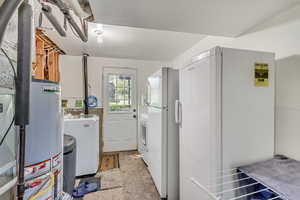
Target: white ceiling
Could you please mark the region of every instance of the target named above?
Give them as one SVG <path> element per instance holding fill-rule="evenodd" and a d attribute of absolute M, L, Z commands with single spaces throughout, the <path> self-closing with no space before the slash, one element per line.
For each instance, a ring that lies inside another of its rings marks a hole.
<path fill-rule="evenodd" d="M 95 17 L 97 22 L 106 24 L 121 25 L 125 26 L 145 28 L 202 34 L 234 37 L 239 35 L 282 11 L 295 5 L 300 0 L 211 0 L 90 0 Z"/>
<path fill-rule="evenodd" d="M 107 25 L 103 25 L 104 32 L 103 39 L 103 43 L 97 43 L 96 35 L 94 32 L 96 24 L 89 24 L 89 41 L 86 43 L 81 42 L 79 38 L 75 37 L 73 33 L 69 30 L 67 33 L 67 37 L 61 37 L 54 31 L 47 31 L 48 36 L 69 55 L 82 55 L 83 53 L 87 53 L 91 56 L 100 57 L 105 57 L 122 58 L 144 60 L 168 61 L 174 58 L 192 46 L 205 37 L 198 34 L 180 33 L 176 32 L 152 30 L 119 26 Z"/>
<path fill-rule="evenodd" d="M 86 53 L 96 57 L 108 57 L 147 60 L 170 61 L 186 50 L 190 48 L 208 35 L 235 36 L 245 33 L 260 24 L 299 2 L 300 0 L 251 0 L 247 1 L 243 0 L 90 0 L 96 21 L 105 24 L 114 24 L 112 25 L 104 25 L 104 42 L 101 44 L 97 43 L 96 36 L 94 32 L 96 25 L 91 22 L 89 32 L 89 39 L 88 43 L 84 43 L 79 39 L 68 29 L 66 38 L 62 38 L 54 31 L 47 30 L 48 36 L 62 48 L 67 54 L 72 55 L 79 56 Z M 58 18 L 61 24 L 63 24 L 63 15 L 54 8 L 53 9 L 54 15 Z M 44 16 L 44 21 L 43 26 L 48 27 L 52 27 Z M 35 10 L 36 20 L 39 12 L 38 5 Z"/>
<path fill-rule="evenodd" d="M 137 28 L 111 25 L 103 25 L 104 30 L 103 41 L 101 44 L 97 43 L 96 35 L 94 31 L 98 25 L 94 23 L 89 23 L 89 42 L 84 43 L 72 33 L 69 27 L 67 33 L 67 37 L 62 37 L 54 30 L 47 30 L 52 26 L 44 15 L 43 20 L 42 27 L 46 27 L 45 31 L 50 38 L 69 55 L 80 56 L 84 53 L 88 53 L 90 56 L 101 57 L 105 57 L 122 58 L 144 60 L 169 61 L 191 47 L 206 36 L 196 34 L 184 33 Z M 57 18 L 62 25 L 63 23 L 63 15 L 59 12 L 57 8 L 52 6 L 53 13 Z M 40 11 L 40 5 L 35 0 L 35 17 L 36 27 L 38 24 L 38 19 Z"/>

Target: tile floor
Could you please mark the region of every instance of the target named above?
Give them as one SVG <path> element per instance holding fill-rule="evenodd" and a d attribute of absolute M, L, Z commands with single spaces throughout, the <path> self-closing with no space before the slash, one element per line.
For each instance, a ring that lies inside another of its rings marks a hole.
<path fill-rule="evenodd" d="M 101 191 L 100 191 L 86 195 L 83 199 L 86 200 L 150 200 L 160 200 L 160 198 L 152 179 L 145 165 L 140 157 L 137 152 L 133 151 L 131 152 L 124 152 L 120 153 L 120 168 L 116 169 L 109 170 L 98 174 L 95 176 L 101 177 Z"/>

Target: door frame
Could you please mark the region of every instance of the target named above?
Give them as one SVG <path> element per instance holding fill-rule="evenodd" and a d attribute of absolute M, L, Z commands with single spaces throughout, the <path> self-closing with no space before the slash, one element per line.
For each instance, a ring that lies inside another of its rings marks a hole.
<path fill-rule="evenodd" d="M 101 98 L 103 110 L 103 126 L 105 123 L 105 107 L 106 107 L 104 99 L 105 97 L 104 98 L 106 88 L 105 87 L 105 69 L 124 69 L 131 70 L 135 71 L 136 75 L 135 80 L 136 80 L 135 87 L 135 93 L 136 111 L 136 140 L 137 144 L 136 148 L 138 151 L 139 143 L 139 133 L 140 135 L 139 124 L 140 118 L 139 113 L 139 109 L 140 105 L 139 100 L 139 84 L 138 68 L 130 67 L 111 66 L 107 65 L 109 66 L 103 66 L 101 71 L 102 75 L 101 77 L 102 79 L 101 81 L 102 85 L 101 90 L 102 88 L 101 94 Z M 103 133 L 102 132 L 102 136 L 103 138 L 104 130 L 104 129 L 102 129 Z"/>

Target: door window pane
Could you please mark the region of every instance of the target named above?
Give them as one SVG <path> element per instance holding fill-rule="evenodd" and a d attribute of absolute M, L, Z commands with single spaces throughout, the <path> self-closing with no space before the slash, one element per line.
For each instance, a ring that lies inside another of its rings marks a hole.
<path fill-rule="evenodd" d="M 113 74 L 109 76 L 108 92 L 109 96 L 109 110 L 112 112 L 120 112 L 129 111 L 131 110 L 132 102 L 132 87 L 133 83 L 132 81 L 132 77 L 124 75 L 117 75 Z"/>

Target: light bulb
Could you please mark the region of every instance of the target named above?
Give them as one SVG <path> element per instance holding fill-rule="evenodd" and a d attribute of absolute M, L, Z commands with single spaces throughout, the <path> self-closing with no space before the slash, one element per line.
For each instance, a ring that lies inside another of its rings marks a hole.
<path fill-rule="evenodd" d="M 97 35 L 97 42 L 99 43 L 103 43 L 103 35 L 101 34 L 102 35 Z"/>
<path fill-rule="evenodd" d="M 102 31 L 103 31 L 103 24 L 97 24 L 97 28 L 95 29 Z"/>
<path fill-rule="evenodd" d="M 94 32 L 96 36 L 98 44 L 99 43 L 103 43 L 103 33 L 104 35 L 103 25 L 102 24 L 98 24 L 97 23 L 96 28 L 94 31 Z"/>

